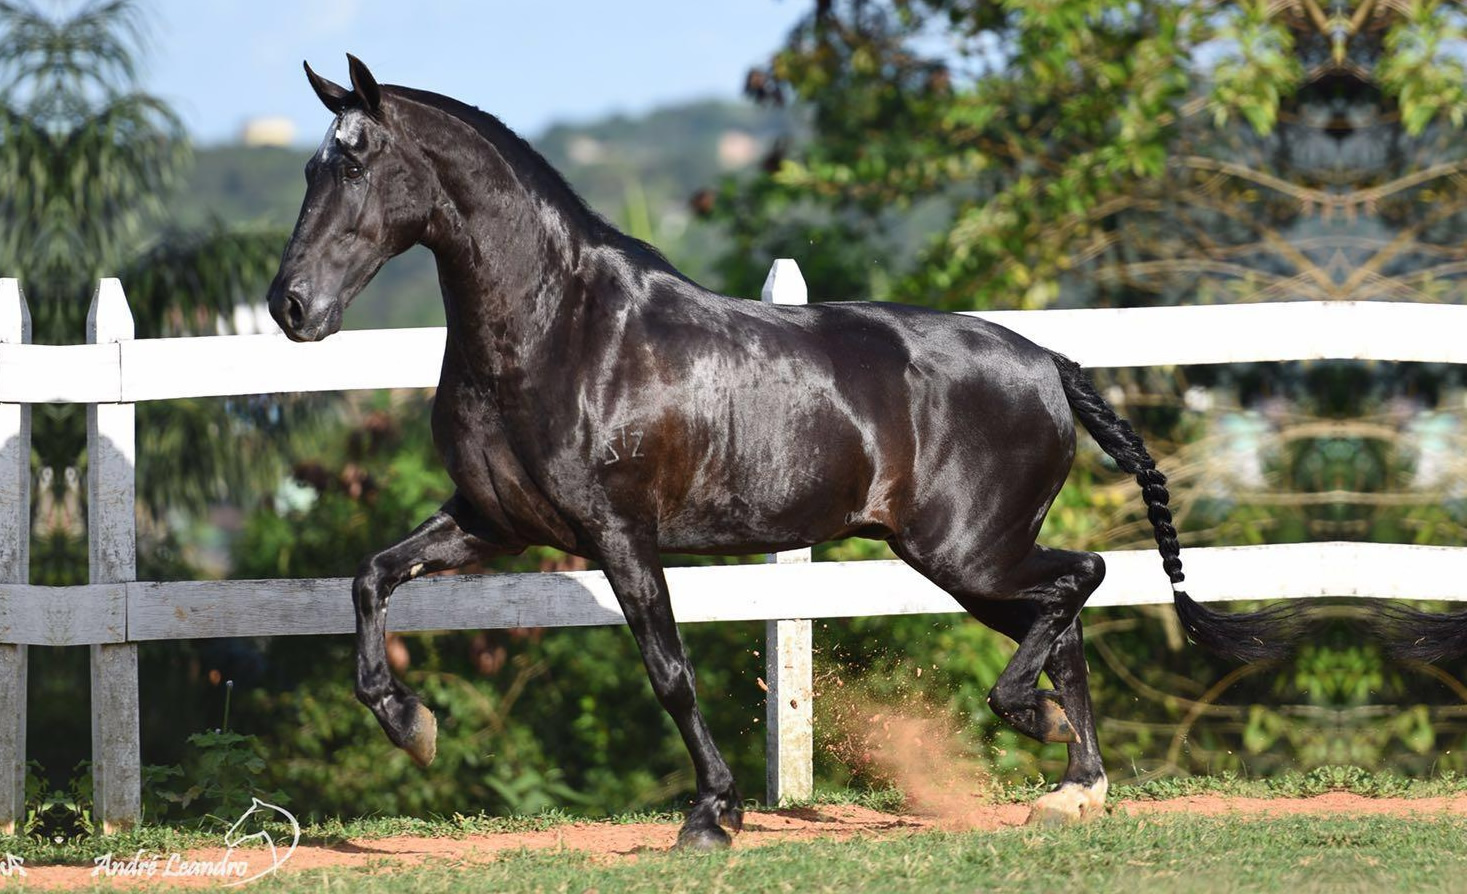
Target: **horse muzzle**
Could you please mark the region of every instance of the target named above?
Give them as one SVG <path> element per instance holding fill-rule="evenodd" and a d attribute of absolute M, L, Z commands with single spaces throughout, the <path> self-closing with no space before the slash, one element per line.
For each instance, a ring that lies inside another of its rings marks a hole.
<path fill-rule="evenodd" d="M 272 317 L 291 340 L 298 342 L 320 341 L 340 330 L 342 321 L 341 306 L 338 302 L 311 298 L 309 291 L 296 285 L 284 286 L 277 282 L 271 289 L 268 299 L 268 306 Z"/>

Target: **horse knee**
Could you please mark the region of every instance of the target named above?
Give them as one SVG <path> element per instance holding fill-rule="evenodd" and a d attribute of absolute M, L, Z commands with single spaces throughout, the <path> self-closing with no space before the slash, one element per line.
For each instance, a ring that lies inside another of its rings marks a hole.
<path fill-rule="evenodd" d="M 384 605 L 388 594 L 395 584 L 389 571 L 381 560 L 381 554 L 374 554 L 363 560 L 359 567 L 353 582 L 353 599 L 359 613 L 367 617 Z"/>

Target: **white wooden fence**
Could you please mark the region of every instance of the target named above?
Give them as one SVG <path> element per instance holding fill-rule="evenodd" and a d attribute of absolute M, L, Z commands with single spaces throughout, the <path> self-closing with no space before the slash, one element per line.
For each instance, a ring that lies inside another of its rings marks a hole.
<path fill-rule="evenodd" d="M 108 830 L 136 821 L 140 803 L 137 642 L 162 639 L 347 633 L 355 629 L 347 579 L 159 583 L 135 581 L 134 405 L 137 401 L 246 394 L 433 386 L 437 380 L 444 340 L 443 329 L 343 332 L 320 344 L 297 345 L 278 335 L 134 340 L 131 315 L 118 280 L 102 280 L 89 315 L 87 345 L 31 346 L 26 305 L 15 280 L 0 279 L 0 773 L 0 821 L 11 826 L 24 814 L 26 647 L 88 645 L 92 651 L 93 754 L 97 815 Z M 1336 359 L 1467 363 L 1467 306 L 1305 302 L 1267 305 L 981 313 L 1091 367 Z M 796 551 L 769 564 L 668 570 L 668 578 L 679 621 L 764 620 L 768 623 L 768 800 L 807 795 L 811 785 L 810 618 L 958 612 L 953 600 L 899 562 L 810 563 L 808 551 Z M 1312 544 L 1186 550 L 1189 592 L 1201 601 L 1283 599 L 1335 596 L 1467 600 L 1467 549 L 1352 543 Z M 600 572 L 430 577 L 405 585 L 394 600 L 390 627 L 399 631 L 617 624 L 624 620 Z M 30 487 L 29 404 L 50 402 L 88 405 L 90 584 L 51 589 L 27 584 Z M 1170 587 L 1153 550 L 1106 552 L 1108 576 L 1089 606 L 1169 603 Z M 793 261 L 775 262 L 763 298 L 776 303 L 804 303 L 805 286 Z"/>

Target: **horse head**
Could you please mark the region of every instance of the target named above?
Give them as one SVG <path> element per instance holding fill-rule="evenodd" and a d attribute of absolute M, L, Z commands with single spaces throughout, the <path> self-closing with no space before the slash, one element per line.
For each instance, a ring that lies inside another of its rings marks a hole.
<path fill-rule="evenodd" d="M 364 64 L 349 54 L 351 90 L 318 76 L 306 63 L 305 72 L 319 99 L 335 116 L 319 148 L 306 165 L 307 190 L 300 214 L 268 296 L 269 311 L 288 336 L 295 341 L 317 341 L 340 330 L 343 311 L 386 262 L 421 240 L 433 206 L 432 171 L 414 139 L 405 138 L 403 117 Z"/>

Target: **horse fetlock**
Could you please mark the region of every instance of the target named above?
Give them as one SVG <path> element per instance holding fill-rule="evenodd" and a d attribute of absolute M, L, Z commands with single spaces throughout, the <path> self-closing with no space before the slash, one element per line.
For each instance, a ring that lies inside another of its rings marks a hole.
<path fill-rule="evenodd" d="M 374 714 L 393 744 L 407 752 L 420 767 L 427 767 L 436 756 L 436 744 L 437 728 L 435 716 L 416 696 L 409 694 L 405 696 L 394 695 L 369 703 Z"/>
<path fill-rule="evenodd" d="M 735 786 L 730 783 L 721 789 L 701 794 L 691 810 L 679 834 L 676 849 L 701 851 L 721 849 L 730 846 L 733 834 L 741 833 L 743 822 L 742 800 Z"/>
<path fill-rule="evenodd" d="M 719 812 L 719 823 L 735 834 L 742 832 L 743 818 L 743 809 L 741 805 L 735 804 L 727 806 Z"/>
<path fill-rule="evenodd" d="M 359 666 L 354 691 L 357 699 L 376 713 L 387 710 L 392 703 L 412 699 L 412 693 L 399 690 L 403 689 L 385 668 L 379 671 Z"/>
<path fill-rule="evenodd" d="M 718 823 L 732 832 L 737 834 L 742 831 L 743 817 L 742 801 L 737 789 L 731 785 L 716 801 L 718 811 L 717 815 Z"/>

